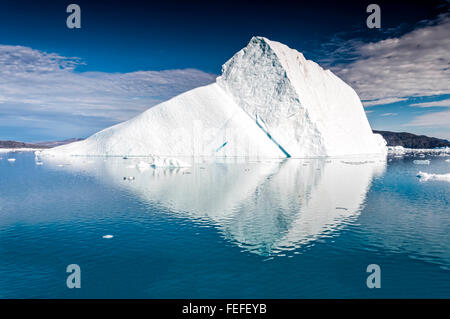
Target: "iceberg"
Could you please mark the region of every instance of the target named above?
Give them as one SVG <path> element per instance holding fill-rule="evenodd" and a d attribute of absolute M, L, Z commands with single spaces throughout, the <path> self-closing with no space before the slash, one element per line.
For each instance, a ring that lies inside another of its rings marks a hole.
<path fill-rule="evenodd" d="M 245 48 L 236 53 L 222 68 L 222 75 L 218 77 L 215 83 L 188 91 L 151 108 L 134 118 L 103 130 L 85 140 L 43 151 L 41 155 L 120 156 L 158 156 L 164 164 L 164 158 L 187 156 L 240 157 L 273 158 L 335 156 L 349 155 L 386 154 L 386 143 L 380 134 L 373 134 L 359 98 L 353 89 L 329 70 L 325 70 L 316 63 L 306 59 L 301 53 L 282 44 L 263 37 L 253 37 Z"/>

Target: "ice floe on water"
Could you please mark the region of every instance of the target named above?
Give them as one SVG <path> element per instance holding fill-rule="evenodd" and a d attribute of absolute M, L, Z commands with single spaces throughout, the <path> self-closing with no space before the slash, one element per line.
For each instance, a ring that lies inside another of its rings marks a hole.
<path fill-rule="evenodd" d="M 14 162 L 17 160 L 14 158 L 8 158 L 8 161 L 10 162 Z"/>
<path fill-rule="evenodd" d="M 190 164 L 175 158 L 167 158 L 156 156 L 151 156 L 148 160 L 148 162 L 142 161 L 141 161 L 135 165 L 140 170 L 146 170 L 150 168 L 175 168 L 188 167 L 192 166 Z"/>
<path fill-rule="evenodd" d="M 41 150 L 41 149 L 23 148 L 0 148 L 0 153 L 7 153 L 24 152 L 33 152 Z"/>
<path fill-rule="evenodd" d="M 109 235 L 103 235 L 102 238 L 105 239 L 110 239 L 114 237 L 115 236 L 111 235 L 107 234 Z"/>
<path fill-rule="evenodd" d="M 165 158 L 157 156 L 153 156 L 150 164 L 151 164 L 152 167 L 190 167 L 191 165 L 187 163 L 176 158 Z"/>
<path fill-rule="evenodd" d="M 450 182 L 450 173 L 446 174 L 436 174 L 419 171 L 420 172 L 416 175 L 420 180 L 421 181 L 427 181 L 431 180 L 442 181 Z"/>
<path fill-rule="evenodd" d="M 369 161 L 363 160 L 365 161 L 341 161 L 342 163 L 352 165 L 361 165 L 370 163 L 374 163 L 374 161 Z"/>
<path fill-rule="evenodd" d="M 428 165 L 430 164 L 430 160 L 414 160 L 413 163 L 417 165 Z"/>
<path fill-rule="evenodd" d="M 140 161 L 140 162 L 136 164 L 136 168 L 141 171 L 143 171 L 147 170 L 151 168 L 151 165 L 150 164 L 143 161 Z"/>
<path fill-rule="evenodd" d="M 448 147 L 429 149 L 416 149 L 406 148 L 402 146 L 387 146 L 388 154 L 399 155 L 405 154 L 409 154 L 420 157 L 425 157 L 425 154 L 433 155 L 438 156 L 449 156 L 450 154 L 450 148 Z"/>

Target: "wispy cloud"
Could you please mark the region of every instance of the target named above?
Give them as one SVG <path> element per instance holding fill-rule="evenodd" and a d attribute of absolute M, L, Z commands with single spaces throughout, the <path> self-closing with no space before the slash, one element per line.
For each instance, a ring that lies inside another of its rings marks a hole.
<path fill-rule="evenodd" d="M 52 135 L 58 136 L 58 129 L 65 124 L 69 126 L 75 121 L 80 123 L 76 133 L 86 135 L 91 133 L 103 125 L 108 125 L 125 120 L 164 100 L 195 87 L 205 85 L 214 81 L 215 75 L 192 69 L 157 71 L 142 71 L 127 73 L 77 72 L 75 68 L 83 62 L 78 58 L 64 57 L 57 54 L 42 52 L 28 47 L 0 45 L 0 127 L 15 124 L 20 131 L 21 126 L 27 127 L 30 125 L 44 129 L 50 133 L 54 127 Z M 88 118 L 92 121 L 82 120 Z"/>
<path fill-rule="evenodd" d="M 381 117 L 395 116 L 395 124 L 384 121 L 375 122 L 385 129 L 384 125 L 388 125 L 393 130 L 398 129 L 392 125 L 409 127 L 410 131 L 419 131 L 426 134 L 448 138 L 450 137 L 450 111 L 446 110 L 440 111 L 433 109 L 425 109 L 432 107 L 450 107 L 449 99 L 438 101 L 430 101 L 430 99 L 446 98 L 450 91 L 450 39 L 449 35 L 450 25 L 450 16 L 447 12 L 433 20 L 419 22 L 415 27 L 407 29 L 400 26 L 394 29 L 380 30 L 376 39 L 372 38 L 369 43 L 364 36 L 364 32 L 356 31 L 346 34 L 338 34 L 326 45 L 322 46 L 322 53 L 325 59 L 320 62 L 330 69 L 353 87 L 363 102 L 364 107 L 389 107 L 386 113 L 380 113 Z M 413 117 L 395 104 L 400 102 L 403 107 L 411 102 L 410 106 L 423 108 L 417 116 Z M 376 120 L 377 116 L 371 116 Z"/>
<path fill-rule="evenodd" d="M 423 108 L 430 107 L 450 107 L 450 99 L 445 99 L 445 100 L 429 102 L 419 103 L 410 104 L 410 106 L 419 107 L 425 107 Z"/>
<path fill-rule="evenodd" d="M 365 104 L 366 106 L 386 103 L 386 100 L 399 101 L 408 97 L 437 95 L 450 93 L 450 39 L 449 35 L 450 25 L 450 15 L 443 15 L 433 21 L 423 22 L 414 30 L 400 36 L 388 38 L 380 41 L 367 43 L 357 39 L 342 42 L 342 46 L 332 52 L 331 56 L 335 62 L 343 59 L 345 63 L 331 63 L 334 61 L 328 61 L 330 68 L 352 86 L 360 96 L 362 100 L 369 100 Z"/>
<path fill-rule="evenodd" d="M 382 116 L 394 116 L 399 114 L 397 113 L 387 112 L 389 113 L 384 113 L 380 115 Z"/>
<path fill-rule="evenodd" d="M 404 125 L 407 126 L 441 126 L 446 127 L 448 128 L 450 121 L 450 110 L 445 110 L 447 111 L 435 112 L 431 113 L 422 115 L 415 118 L 410 122 Z"/>
<path fill-rule="evenodd" d="M 391 104 L 409 100 L 406 98 L 383 98 L 385 99 L 380 99 L 369 101 L 364 101 L 362 102 L 365 107 L 373 106 L 376 105 L 380 105 Z"/>

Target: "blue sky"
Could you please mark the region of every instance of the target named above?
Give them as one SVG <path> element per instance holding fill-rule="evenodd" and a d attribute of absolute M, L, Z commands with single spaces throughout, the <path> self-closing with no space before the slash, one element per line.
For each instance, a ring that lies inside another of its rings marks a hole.
<path fill-rule="evenodd" d="M 7 1 L 0 2 L 0 139 L 35 141 L 85 137 L 108 126 L 130 118 L 151 106 L 189 89 L 212 82 L 219 73 L 222 64 L 245 45 L 253 35 L 261 35 L 286 44 L 334 72 L 352 86 L 359 94 L 373 128 L 418 133 L 450 139 L 450 54 L 448 1 L 380 1 L 382 26 L 380 30 L 366 28 L 366 7 L 371 1 L 312 2 L 294 1 L 146 1 Z M 68 29 L 65 24 L 67 15 L 65 8 L 71 3 L 78 3 L 81 8 L 82 29 Z"/>

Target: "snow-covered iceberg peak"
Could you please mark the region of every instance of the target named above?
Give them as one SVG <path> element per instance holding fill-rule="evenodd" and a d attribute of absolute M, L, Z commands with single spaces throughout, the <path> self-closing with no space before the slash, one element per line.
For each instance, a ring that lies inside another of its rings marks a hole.
<path fill-rule="evenodd" d="M 322 69 L 317 63 L 305 59 L 303 54 L 278 42 L 271 41 L 263 37 L 253 37 L 247 46 L 238 52 L 222 66 L 222 75 L 216 81 L 258 125 L 269 134 L 272 140 L 281 146 L 286 153 L 293 157 L 328 156 L 380 153 L 385 154 L 385 143 L 381 136 L 373 134 L 359 98 L 353 89 L 330 71 Z"/>
<path fill-rule="evenodd" d="M 354 90 L 329 71 L 324 70 L 314 62 L 305 59 L 302 54 L 280 43 L 261 37 L 253 37 L 247 46 L 235 54 L 223 67 L 223 73 L 215 83 L 191 90 L 153 107 L 132 119 L 103 130 L 85 140 L 41 152 L 43 154 L 62 155 L 158 156 L 162 158 L 185 156 L 226 156 L 267 158 L 333 156 L 369 154 L 386 154 L 385 142 L 381 137 L 372 133 L 361 103 Z"/>

